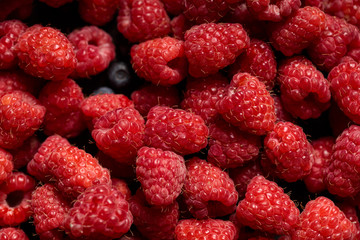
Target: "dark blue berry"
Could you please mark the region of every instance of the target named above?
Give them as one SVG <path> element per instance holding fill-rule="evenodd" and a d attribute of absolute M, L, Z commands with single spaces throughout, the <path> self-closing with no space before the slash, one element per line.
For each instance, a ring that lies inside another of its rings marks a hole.
<path fill-rule="evenodd" d="M 125 62 L 119 61 L 121 62 L 112 62 L 108 68 L 108 72 L 109 84 L 113 89 L 118 90 L 122 89 L 130 85 L 131 79 L 132 77 L 130 72 L 129 67 Z"/>
<path fill-rule="evenodd" d="M 105 94 L 112 94 L 115 92 L 112 89 L 106 86 L 102 86 L 104 87 L 100 87 L 95 90 L 94 91 L 92 94 L 92 95 Z"/>

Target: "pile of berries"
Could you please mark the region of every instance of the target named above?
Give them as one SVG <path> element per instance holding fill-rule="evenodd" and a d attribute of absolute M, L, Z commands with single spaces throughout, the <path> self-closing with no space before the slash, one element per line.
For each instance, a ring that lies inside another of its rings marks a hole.
<path fill-rule="evenodd" d="M 224 240 L 360 240 L 359 208 L 360 203 L 360 1 L 334 0 L 31 0 L 2 0 L 0 4 L 0 240 L 130 239 L 183 240 L 201 239 Z"/>

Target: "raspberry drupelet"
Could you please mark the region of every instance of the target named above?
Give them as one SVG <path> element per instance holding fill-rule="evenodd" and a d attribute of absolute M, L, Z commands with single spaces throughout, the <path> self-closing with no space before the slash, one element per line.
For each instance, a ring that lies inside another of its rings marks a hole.
<path fill-rule="evenodd" d="M 29 239 L 23 230 L 19 228 L 7 227 L 0 229 L 0 239 L 13 240 L 29 240 Z"/>
<path fill-rule="evenodd" d="M 0 183 L 4 181 L 10 176 L 12 172 L 14 167 L 13 162 L 13 156 L 8 152 L 1 148 L 0 149 Z"/>

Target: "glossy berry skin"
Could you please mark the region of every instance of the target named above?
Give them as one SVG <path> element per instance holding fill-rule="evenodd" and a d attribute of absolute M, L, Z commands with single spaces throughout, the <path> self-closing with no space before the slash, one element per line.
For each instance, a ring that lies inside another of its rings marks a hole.
<path fill-rule="evenodd" d="M 329 199 L 321 196 L 307 203 L 303 211 L 300 216 L 300 223 L 299 227 L 292 236 L 293 240 L 317 239 L 322 240 L 328 239 L 341 240 L 348 240 L 355 239 L 356 229 L 354 224 L 350 220 L 346 218 L 345 214 Z"/>
<path fill-rule="evenodd" d="M 78 197 L 66 216 L 64 223 L 66 231 L 72 238 L 91 239 L 114 239 L 120 237 L 129 230 L 133 222 L 133 217 L 130 211 L 128 203 L 122 194 L 117 190 L 109 185 L 99 184 L 101 185 L 96 185 L 89 188 Z"/>
<path fill-rule="evenodd" d="M 267 90 L 265 84 L 261 82 L 255 77 L 247 73 L 238 73 L 233 77 L 225 97 L 218 101 L 216 107 L 218 111 L 226 121 L 237 127 L 241 130 L 252 134 L 263 135 L 267 132 L 273 129 L 276 120 L 274 106 L 274 101 Z"/>
<path fill-rule="evenodd" d="M 257 176 L 252 179 L 248 185 L 245 197 L 238 205 L 236 211 L 236 217 L 241 223 L 254 229 L 257 229 L 265 232 L 282 235 L 289 235 L 298 226 L 300 213 L 295 204 L 286 193 L 283 192 L 285 191 L 274 182 L 266 179 L 262 176 Z"/>
<path fill-rule="evenodd" d="M 285 19 L 294 12 L 300 8 L 301 2 L 300 0 L 278 0 L 274 1 L 260 0 L 261 1 L 253 0 L 246 0 L 247 7 L 248 9 L 257 19 L 265 21 L 270 21 L 277 22 L 281 21 Z"/>
<path fill-rule="evenodd" d="M 13 162 L 13 156 L 8 152 L 1 148 L 0 149 L 0 183 L 6 180 L 11 174 L 11 171 L 12 173 L 14 167 Z"/>
<path fill-rule="evenodd" d="M 119 1 L 115 0 L 80 0 L 79 3 L 79 14 L 84 21 L 91 24 L 92 25 L 100 26 L 104 25 L 109 22 L 113 19 L 118 7 L 119 7 Z"/>
<path fill-rule="evenodd" d="M 209 218 L 209 219 L 200 220 L 194 219 L 184 219 L 178 222 L 175 231 L 176 236 L 175 237 L 176 240 L 204 239 L 225 240 L 232 240 L 236 239 L 237 231 L 236 226 L 232 222 L 219 219 L 213 219 Z"/>
<path fill-rule="evenodd" d="M 172 152 L 154 148 L 143 147 L 138 151 L 138 155 L 136 161 L 136 174 L 138 181 L 140 181 L 144 194 L 148 203 L 152 205 L 165 206 L 173 203 L 180 194 L 186 177 L 186 166 L 183 157 Z"/>
<path fill-rule="evenodd" d="M 0 239 L 9 240 L 29 240 L 29 239 L 23 230 L 22 230 L 19 228 L 8 227 L 0 229 Z"/>
<path fill-rule="evenodd" d="M 173 151 L 178 154 L 183 155 L 191 154 L 199 151 L 205 147 L 208 143 L 207 139 L 209 131 L 202 118 L 199 116 L 181 109 L 173 109 L 169 107 L 159 106 L 154 106 L 149 112 L 147 116 L 147 121 L 145 125 L 145 135 L 144 142 L 146 146 Z"/>
<path fill-rule="evenodd" d="M 345 201 L 342 203 L 340 203 L 335 206 L 338 206 L 341 211 L 345 214 L 346 218 L 350 220 L 355 226 L 356 230 L 355 239 L 358 239 L 360 236 L 360 227 L 359 220 L 357 214 L 357 210 L 356 206 L 353 206 L 349 203 Z"/>
<path fill-rule="evenodd" d="M 33 76 L 55 81 L 62 80 L 69 76 L 74 71 L 77 62 L 72 45 L 65 35 L 58 30 L 51 27 L 43 27 L 39 25 L 34 25 L 26 30 L 19 38 L 18 42 L 15 47 L 17 52 L 17 56 L 19 60 L 19 67 L 23 69 L 27 73 Z"/>
<path fill-rule="evenodd" d="M 143 42 L 137 45 L 133 45 L 130 53 L 132 66 L 138 76 L 156 85 L 168 86 L 176 84 L 183 80 L 187 74 L 187 62 L 184 50 L 184 42 L 170 37 L 165 37 L 163 38 L 157 38 Z"/>

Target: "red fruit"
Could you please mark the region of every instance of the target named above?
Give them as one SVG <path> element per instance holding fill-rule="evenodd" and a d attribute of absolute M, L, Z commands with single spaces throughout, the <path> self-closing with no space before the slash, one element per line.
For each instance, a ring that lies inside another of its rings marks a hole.
<path fill-rule="evenodd" d="M 207 139 L 209 131 L 202 118 L 199 116 L 181 109 L 174 109 L 162 106 L 154 106 L 149 112 L 147 116 L 147 121 L 145 125 L 145 136 L 144 141 L 147 146 L 165 150 L 169 150 L 181 155 L 185 155 L 195 153 L 206 147 L 208 142 Z"/>
<path fill-rule="evenodd" d="M 24 231 L 19 228 L 6 227 L 8 228 L 4 228 L 0 229 L 0 239 L 7 240 L 29 240 L 29 239 L 25 233 Z"/>
<path fill-rule="evenodd" d="M 233 63 L 238 56 L 249 46 L 250 40 L 247 34 L 241 24 L 223 23 L 216 24 L 216 23 L 200 24 L 193 27 L 185 33 L 185 53 L 189 63 L 189 74 L 195 77 L 204 77 L 216 73 L 221 69 Z"/>
<path fill-rule="evenodd" d="M 232 213 L 235 211 L 238 195 L 233 181 L 226 172 L 215 166 L 214 165 L 196 157 L 194 157 L 187 162 L 186 164 L 188 172 L 185 181 L 183 194 L 185 199 L 185 202 L 189 210 L 194 217 L 200 219 L 224 216 Z"/>
<path fill-rule="evenodd" d="M 328 14 L 336 16 L 340 18 L 343 18 L 350 23 L 355 25 L 359 27 L 360 25 L 360 18 L 359 13 L 360 1 L 358 0 L 347 1 L 341 0 L 335 0 L 331 1 L 328 1 L 323 3 L 323 10 Z"/>
<path fill-rule="evenodd" d="M 19 66 L 27 73 L 34 76 L 54 81 L 63 80 L 73 72 L 76 66 L 77 61 L 75 55 L 72 45 L 65 35 L 58 30 L 50 27 L 43 27 L 39 25 L 34 25 L 26 30 L 20 37 L 15 47 L 19 61 Z"/>
<path fill-rule="evenodd" d="M 13 156 L 8 152 L 3 149 L 0 148 L 0 183 L 4 181 L 10 176 L 12 172 L 14 167 L 13 164 Z"/>
<path fill-rule="evenodd" d="M 152 205 L 165 206 L 173 203 L 180 194 L 186 177 L 186 166 L 183 157 L 172 152 L 154 148 L 143 147 L 138 152 L 138 156 L 136 162 L 136 174 L 137 178 L 140 183 L 145 196 L 148 203 Z"/>
<path fill-rule="evenodd" d="M 224 98 L 218 101 L 216 106 L 218 111 L 226 121 L 246 132 L 258 135 L 263 135 L 267 132 L 273 129 L 276 119 L 274 105 L 274 101 L 267 90 L 265 84 L 261 82 L 255 77 L 247 73 L 238 73 L 233 78 L 228 89 L 228 91 Z"/>
<path fill-rule="evenodd" d="M 300 8 L 301 4 L 301 0 L 278 0 L 274 1 L 262 0 L 248 0 L 246 1 L 248 10 L 254 15 L 257 19 L 262 20 L 277 22 L 281 21 L 285 19 L 294 12 Z"/>
<path fill-rule="evenodd" d="M 166 37 L 162 38 L 157 38 L 143 42 L 137 45 L 133 45 L 131 49 L 131 60 L 132 66 L 138 76 L 157 85 L 168 86 L 176 84 L 183 80 L 187 74 L 187 62 L 184 51 L 184 42 L 170 37 Z"/>
<path fill-rule="evenodd" d="M 142 42 L 148 40 L 165 36 L 170 32 L 170 20 L 164 8 L 163 3 L 159 0 L 126 0 L 120 1 L 120 5 L 119 12 L 117 18 L 117 27 L 118 31 L 122 33 L 126 39 L 127 39 L 131 42 Z"/>
<path fill-rule="evenodd" d="M 172 18 L 170 23 L 171 27 L 171 32 L 174 38 L 181 40 L 184 40 L 184 36 L 185 32 L 191 28 L 194 24 L 194 23 L 185 18 L 184 14 L 180 14 L 175 17 Z"/>
<path fill-rule="evenodd" d="M 82 19 L 86 22 L 91 24 L 92 25 L 100 26 L 104 25 L 112 20 L 120 4 L 118 0 L 79 0 L 79 13 Z"/>
<path fill-rule="evenodd" d="M 129 230 L 133 222 L 133 217 L 129 209 L 129 205 L 122 193 L 109 185 L 100 184 L 91 187 L 78 196 L 73 206 L 69 211 L 65 219 L 64 225 L 67 232 L 72 238 L 87 239 L 98 239 L 100 240 L 120 238 L 125 233 Z"/>
<path fill-rule="evenodd" d="M 359 220 L 357 215 L 357 211 L 356 207 L 351 205 L 346 202 L 342 202 L 344 203 L 337 204 L 337 205 L 341 211 L 345 214 L 346 218 L 348 219 L 355 225 L 356 229 L 355 239 L 359 239 L 360 235 L 360 227 Z"/>
<path fill-rule="evenodd" d="M 286 193 L 284 193 L 283 189 L 274 182 L 268 180 L 261 176 L 255 176 L 248 185 L 245 199 L 240 202 L 236 210 L 236 217 L 241 223 L 252 228 L 271 233 L 282 235 L 288 235 L 295 230 L 299 223 L 299 211 L 295 205 L 295 204 Z"/>
<path fill-rule="evenodd" d="M 74 0 L 39 0 L 40 2 L 44 2 L 46 4 L 51 7 L 56 8 L 60 7 L 66 4 L 67 3 L 69 3 L 73 1 Z"/>
<path fill-rule="evenodd" d="M 112 186 L 115 188 L 124 195 L 125 199 L 128 200 L 131 198 L 132 194 L 130 190 L 126 181 L 122 179 L 117 178 L 113 178 L 111 179 L 112 183 Z"/>
<path fill-rule="evenodd" d="M 8 93 L 16 90 L 20 90 L 26 92 L 28 92 L 34 95 L 36 95 L 42 84 L 41 80 L 33 77 L 24 73 L 20 70 L 14 70 L 10 71 L 0 71 L 0 96 L 4 93 Z"/>

